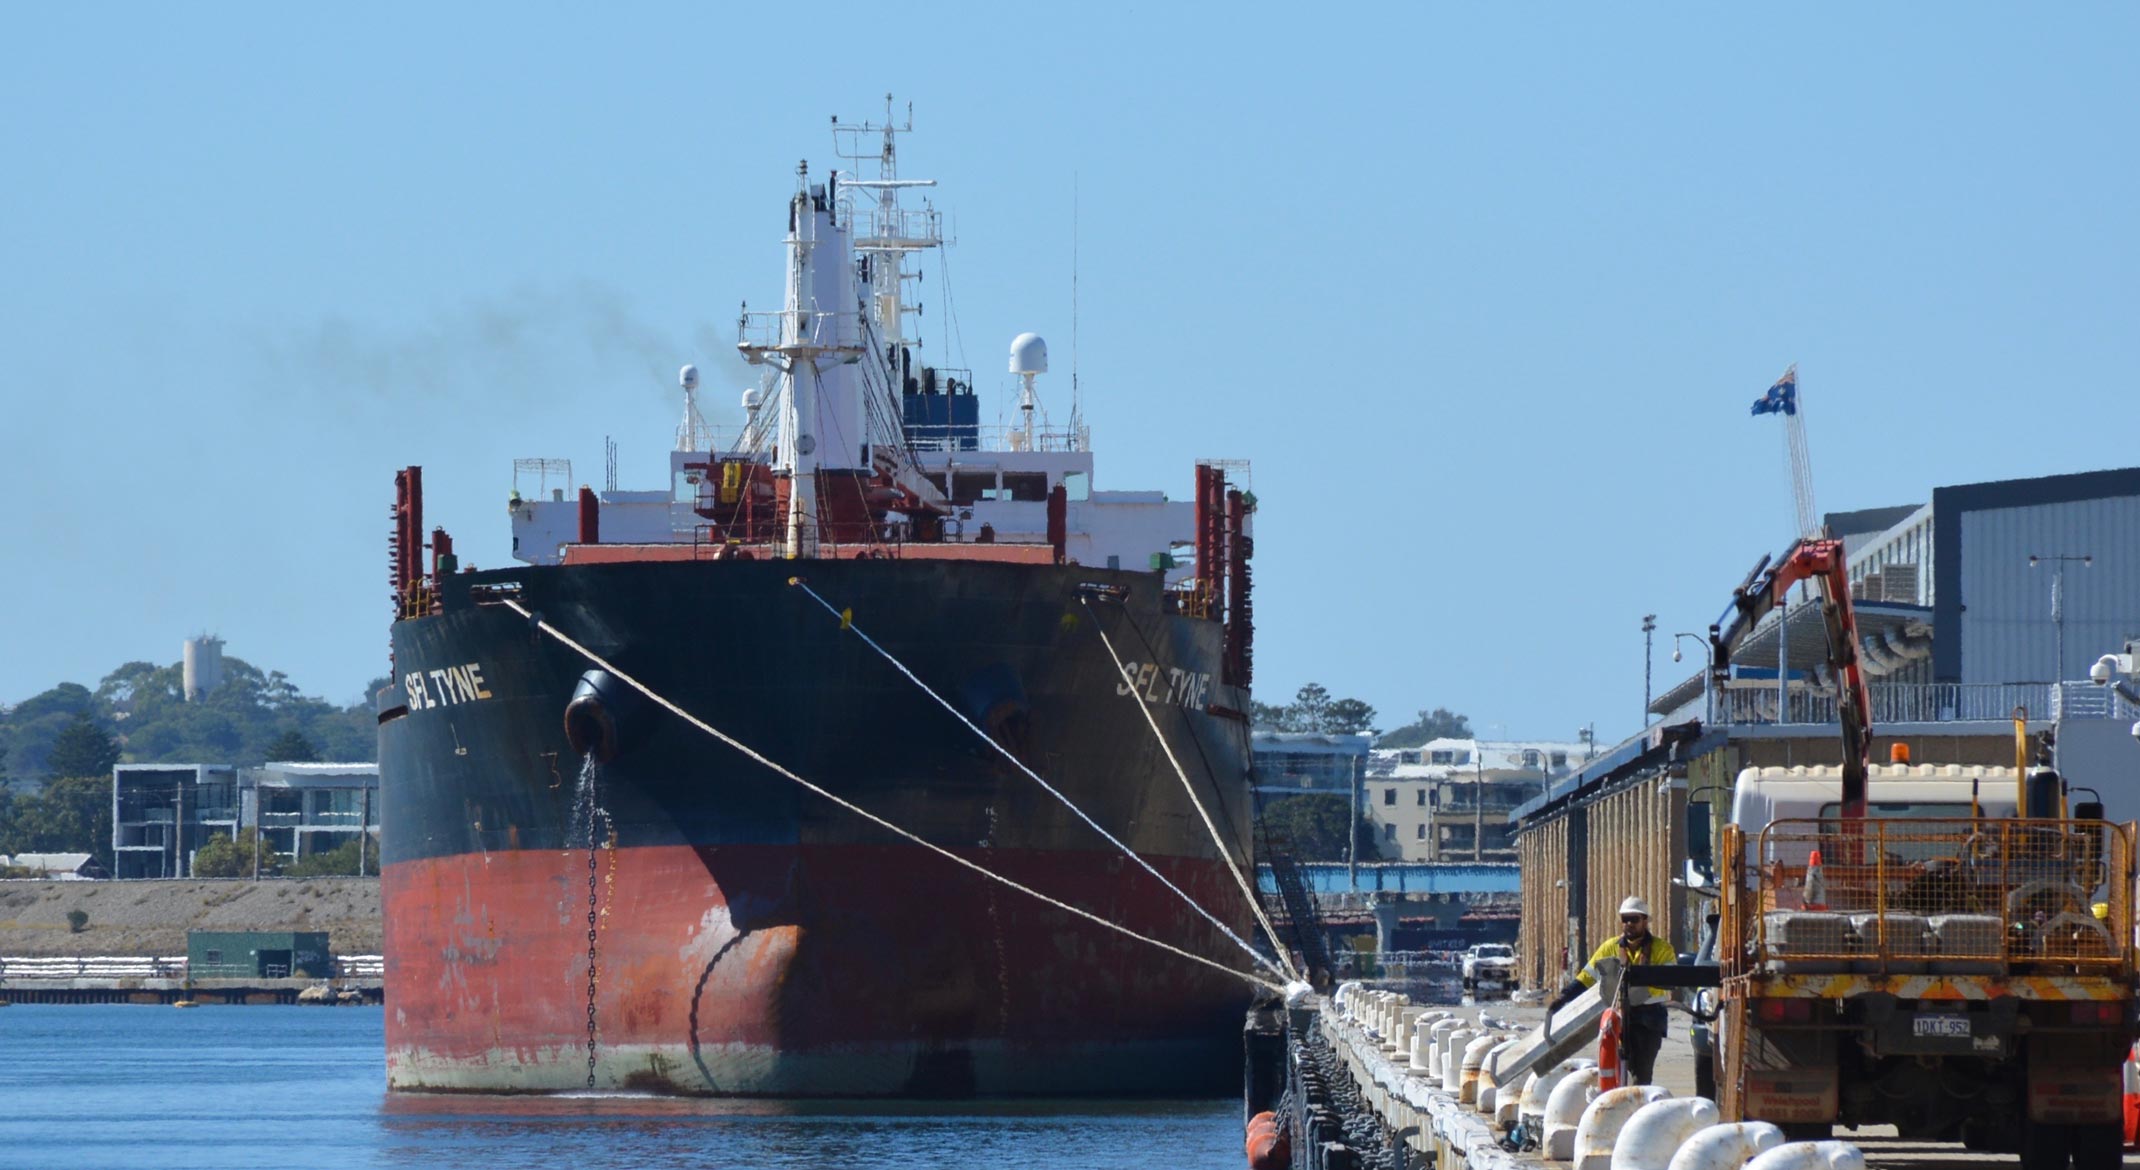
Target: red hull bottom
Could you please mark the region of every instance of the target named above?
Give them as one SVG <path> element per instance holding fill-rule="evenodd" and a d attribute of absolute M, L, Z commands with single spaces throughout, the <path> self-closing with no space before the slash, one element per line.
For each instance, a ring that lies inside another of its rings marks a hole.
<path fill-rule="evenodd" d="M 908 846 L 742 846 L 626 848 L 597 854 L 595 1088 L 706 1095 L 829 1096 L 1093 1095 L 1197 1094 L 1238 1089 L 1239 1028 L 1249 984 L 1079 919 Z M 588 869 L 586 852 L 514 851 L 393 863 L 385 873 L 388 1085 L 395 1090 L 538 1092 L 585 1090 L 588 1073 Z M 1089 852 L 973 850 L 971 856 L 1010 877 L 1149 936 L 1245 970 L 1249 960 L 1164 888 L 1121 858 Z M 1243 916 L 1242 902 L 1220 862 L 1154 861 L 1170 879 L 1231 922 Z"/>

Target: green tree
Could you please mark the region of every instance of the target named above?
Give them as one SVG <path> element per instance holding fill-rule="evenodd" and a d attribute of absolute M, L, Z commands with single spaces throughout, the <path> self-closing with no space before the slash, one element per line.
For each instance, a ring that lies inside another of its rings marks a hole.
<path fill-rule="evenodd" d="M 255 873 L 255 848 L 259 849 L 257 864 L 260 875 L 272 875 L 282 872 L 285 860 L 266 840 L 256 838 L 255 830 L 248 828 L 240 831 L 235 841 L 225 833 L 216 833 L 195 852 L 192 865 L 193 876 L 216 878 L 250 877 Z"/>
<path fill-rule="evenodd" d="M 92 852 L 109 873 L 113 868 L 112 841 L 111 776 L 67 776 L 52 782 L 40 793 L 12 801 L 12 824 L 5 827 L 7 852 Z"/>
<path fill-rule="evenodd" d="M 1263 809 L 1262 818 L 1274 849 L 1289 851 L 1296 861 L 1341 861 L 1346 859 L 1346 825 L 1351 818 L 1350 801 L 1344 794 L 1307 793 L 1274 800 Z M 1380 857 L 1372 826 L 1364 818 L 1352 821 L 1358 860 L 1374 860 Z"/>
<path fill-rule="evenodd" d="M 267 761 L 302 763 L 317 762 L 319 758 L 316 748 L 301 732 L 291 730 L 285 732 L 269 745 L 264 752 Z"/>
<path fill-rule="evenodd" d="M 1319 683 L 1309 682 L 1297 691 L 1292 707 L 1301 731 L 1321 731 L 1326 710 L 1331 701 L 1330 692 Z"/>
<path fill-rule="evenodd" d="M 120 754 L 118 744 L 87 713 L 76 716 L 54 741 L 46 757 L 46 769 L 55 777 L 108 777 Z"/>
<path fill-rule="evenodd" d="M 1251 700 L 1252 726 L 1258 730 L 1281 732 L 1299 731 L 1296 715 L 1292 706 L 1268 704 Z"/>
<path fill-rule="evenodd" d="M 1440 706 L 1430 711 L 1421 709 L 1415 722 L 1392 730 L 1378 739 L 1378 746 L 1392 748 L 1417 747 L 1439 738 L 1473 738 L 1474 734 L 1465 716 Z"/>
<path fill-rule="evenodd" d="M 374 875 L 378 873 L 377 842 L 367 835 L 362 838 L 352 838 L 336 848 L 307 855 L 289 864 L 285 872 L 292 877 L 354 876 L 359 874 L 359 851 L 361 839 L 363 851 L 363 873 Z"/>
<path fill-rule="evenodd" d="M 1319 730 L 1331 734 L 1376 734 L 1372 726 L 1376 715 L 1375 709 L 1361 700 L 1349 698 L 1330 701 L 1324 709 Z"/>
<path fill-rule="evenodd" d="M 6 757 L 11 774 L 18 779 L 36 782 L 48 775 L 47 757 L 55 741 L 80 717 L 93 714 L 100 709 L 95 697 L 87 688 L 75 683 L 63 683 L 18 704 L 9 714 L 4 725 Z"/>

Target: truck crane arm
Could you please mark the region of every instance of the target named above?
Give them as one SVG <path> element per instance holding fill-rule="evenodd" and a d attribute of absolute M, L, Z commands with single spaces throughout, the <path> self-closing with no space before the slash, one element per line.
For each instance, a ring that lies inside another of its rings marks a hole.
<path fill-rule="evenodd" d="M 1819 588 L 1827 645 L 1827 664 L 1836 682 L 1842 741 L 1842 818 L 1855 820 L 1865 817 L 1872 733 L 1869 692 L 1860 667 L 1858 632 L 1850 594 L 1844 546 L 1840 539 L 1800 539 L 1776 561 L 1765 555 L 1734 592 L 1732 603 L 1710 629 L 1712 679 L 1719 694 L 1728 676 L 1732 655 L 1761 618 L 1784 602 L 1790 588 L 1803 581 L 1812 580 Z M 1779 672 L 1789 669 L 1779 650 Z"/>

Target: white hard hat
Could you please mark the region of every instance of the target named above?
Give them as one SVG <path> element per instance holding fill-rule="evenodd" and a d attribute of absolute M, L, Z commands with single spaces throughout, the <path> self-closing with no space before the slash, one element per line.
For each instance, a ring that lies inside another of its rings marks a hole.
<path fill-rule="evenodd" d="M 1650 907 L 1646 900 L 1639 896 L 1628 896 L 1620 906 L 1618 913 L 1623 916 L 1633 914 L 1649 917 L 1651 913 Z"/>

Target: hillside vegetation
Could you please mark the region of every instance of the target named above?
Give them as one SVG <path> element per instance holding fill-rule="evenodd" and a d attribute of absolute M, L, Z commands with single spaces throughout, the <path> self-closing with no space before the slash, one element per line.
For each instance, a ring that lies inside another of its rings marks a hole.
<path fill-rule="evenodd" d="M 182 695 L 182 667 L 130 661 L 104 677 L 93 690 L 79 683 L 64 682 L 0 713 L 0 853 L 92 852 L 110 869 L 111 771 L 115 763 L 207 763 L 255 766 L 270 760 L 364 762 L 376 759 L 376 722 L 367 702 L 343 706 L 300 693 L 281 672 L 264 672 L 242 659 L 224 656 L 222 685 L 188 703 Z M 387 683 L 380 678 L 365 689 L 368 695 Z"/>

